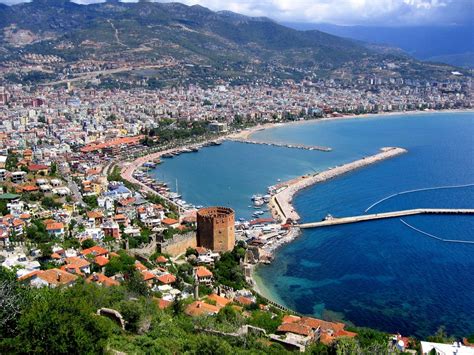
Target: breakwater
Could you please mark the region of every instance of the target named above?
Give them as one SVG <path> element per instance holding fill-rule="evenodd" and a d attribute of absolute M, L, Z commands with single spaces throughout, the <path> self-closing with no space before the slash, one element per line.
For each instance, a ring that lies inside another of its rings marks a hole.
<path fill-rule="evenodd" d="M 412 209 L 410 210 L 406 210 L 389 212 L 365 215 L 355 216 L 349 217 L 337 218 L 332 217 L 318 222 L 308 223 L 297 225 L 301 228 L 304 229 L 322 227 L 345 224 L 362 222 L 374 220 L 385 219 L 424 214 L 461 214 L 465 215 L 474 214 L 474 209 Z"/>
<path fill-rule="evenodd" d="M 363 167 L 388 159 L 398 156 L 407 152 L 405 149 L 396 147 L 385 147 L 378 153 L 374 155 L 365 157 L 356 161 L 332 168 L 325 171 L 303 176 L 297 178 L 273 187 L 276 192 L 272 197 L 269 204 L 273 217 L 285 223 L 288 219 L 296 221 L 301 218 L 292 206 L 292 200 L 295 194 L 301 190 L 318 183 L 324 182 L 331 179 Z"/>
<path fill-rule="evenodd" d="M 265 142 L 259 141 L 240 138 L 229 138 L 229 140 L 242 143 L 260 145 L 265 145 L 269 146 L 289 148 L 306 150 L 313 151 L 317 151 L 328 152 L 332 151 L 332 148 L 328 147 L 297 144 L 276 143 L 274 142 Z"/>

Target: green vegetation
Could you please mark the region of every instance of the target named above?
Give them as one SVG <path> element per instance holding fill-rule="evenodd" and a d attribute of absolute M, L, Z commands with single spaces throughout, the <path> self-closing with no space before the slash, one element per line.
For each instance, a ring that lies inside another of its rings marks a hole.
<path fill-rule="evenodd" d="M 89 196 L 85 196 L 84 195 L 83 200 L 87 205 L 89 209 L 94 209 L 98 208 L 97 196 L 93 195 Z"/>
<path fill-rule="evenodd" d="M 114 166 L 113 170 L 111 171 L 107 177 L 109 182 L 110 181 L 115 181 L 122 182 L 126 188 L 133 190 L 139 190 L 139 186 L 135 184 L 133 184 L 126 180 L 122 178 L 120 169 L 118 166 Z"/>
<path fill-rule="evenodd" d="M 197 121 L 190 123 L 182 121 L 174 122 L 170 124 L 168 119 L 165 121 L 161 121 L 159 127 L 153 129 L 148 133 L 150 138 L 157 137 L 160 144 L 165 143 L 174 142 L 178 140 L 182 140 L 194 137 L 202 136 L 208 133 L 206 121 Z"/>
<path fill-rule="evenodd" d="M 220 259 L 216 263 L 213 271 L 216 281 L 224 285 L 229 286 L 235 289 L 240 289 L 244 288 L 245 284 L 245 278 L 239 264 L 245 253 L 245 249 L 244 249 L 239 245 L 237 245 L 232 252 L 223 253 Z"/>
<path fill-rule="evenodd" d="M 442 325 L 441 328 L 440 326 L 435 334 L 428 337 L 427 336 L 427 340 L 431 342 L 442 343 L 453 343 L 455 339 L 447 334 L 445 329 Z"/>

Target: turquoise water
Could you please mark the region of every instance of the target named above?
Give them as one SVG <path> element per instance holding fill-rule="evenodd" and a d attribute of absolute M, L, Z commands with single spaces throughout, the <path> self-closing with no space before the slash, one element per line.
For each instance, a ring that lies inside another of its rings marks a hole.
<path fill-rule="evenodd" d="M 433 114 L 320 122 L 282 127 L 259 132 L 253 137 L 272 141 L 330 146 L 335 150 L 328 153 L 234 143 L 228 142 L 219 147 L 207 148 L 196 154 L 189 154 L 168 160 L 155 171 L 156 176 L 172 183 L 178 177 L 180 190 L 187 201 L 201 205 L 222 204 L 235 208 L 238 216 L 248 218 L 253 211 L 248 206 L 252 194 L 265 192 L 267 186 L 302 174 L 351 161 L 376 152 L 382 146 L 400 146 L 409 150 L 407 154 L 357 171 L 302 191 L 295 199 L 295 206 L 305 222 L 319 220 L 329 213 L 338 216 L 360 215 L 375 201 L 398 192 L 426 187 L 474 183 L 474 113 Z M 450 333 L 458 335 L 474 333 L 474 245 L 445 243 L 429 238 L 406 227 L 396 219 L 304 231 L 301 237 L 280 249 L 273 264 L 260 267 L 258 273 L 272 297 L 301 312 L 317 316 L 342 319 L 358 325 L 422 336 L 433 333 L 439 325 L 444 325 Z M 474 187 L 459 189 L 428 191 L 398 196 L 376 206 L 371 212 L 376 212 L 425 207 L 436 208 L 474 208 Z M 474 218 L 458 216 L 416 216 L 403 219 L 418 228 L 446 239 L 474 240 Z"/>

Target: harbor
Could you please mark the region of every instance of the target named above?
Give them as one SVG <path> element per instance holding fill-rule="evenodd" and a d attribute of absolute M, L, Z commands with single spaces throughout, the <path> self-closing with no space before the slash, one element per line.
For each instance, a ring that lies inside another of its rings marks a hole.
<path fill-rule="evenodd" d="M 353 162 L 331 168 L 323 172 L 317 172 L 313 174 L 305 175 L 283 183 L 270 187 L 269 190 L 272 196 L 269 203 L 269 207 L 273 217 L 285 224 L 289 220 L 293 222 L 299 221 L 300 217 L 292 205 L 292 200 L 295 194 L 301 190 L 311 186 L 315 184 L 324 182 L 352 171 L 378 162 L 398 156 L 407 152 L 405 149 L 396 147 L 385 147 L 377 154 L 360 159 Z"/>

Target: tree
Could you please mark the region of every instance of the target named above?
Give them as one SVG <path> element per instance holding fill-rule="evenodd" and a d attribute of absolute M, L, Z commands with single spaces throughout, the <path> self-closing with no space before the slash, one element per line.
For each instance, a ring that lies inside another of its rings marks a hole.
<path fill-rule="evenodd" d="M 3 336 L 13 335 L 16 329 L 18 320 L 25 303 L 25 290 L 17 283 L 15 273 L 8 270 L 0 266 L 0 333 Z"/>
<path fill-rule="evenodd" d="M 347 337 L 341 337 L 334 341 L 331 345 L 332 350 L 338 355 L 344 355 L 361 354 L 363 353 L 361 348 L 357 341 L 355 339 Z"/>
<path fill-rule="evenodd" d="M 56 176 L 57 172 L 57 165 L 56 163 L 52 163 L 50 169 L 50 175 L 52 176 Z"/>
<path fill-rule="evenodd" d="M 249 321 L 249 324 L 253 325 L 257 327 L 265 329 L 269 333 L 275 333 L 278 327 L 282 321 L 282 317 L 277 315 L 272 314 L 268 312 L 258 310 L 253 312 Z"/>
<path fill-rule="evenodd" d="M 81 247 L 84 249 L 88 249 L 96 245 L 96 242 L 92 239 L 88 239 L 84 240 L 81 244 Z"/>
<path fill-rule="evenodd" d="M 367 348 L 376 344 L 385 346 L 388 342 L 389 338 L 388 334 L 373 329 L 367 328 L 357 328 L 357 334 L 356 338 L 362 348 Z"/>
<path fill-rule="evenodd" d="M 147 296 L 150 294 L 150 290 L 147 283 L 144 281 L 143 277 L 139 271 L 134 271 L 129 273 L 125 283 L 125 287 L 131 292 L 135 294 L 143 296 Z"/>
<path fill-rule="evenodd" d="M 447 334 L 444 326 L 440 326 L 435 334 L 427 337 L 428 342 L 443 343 L 453 343 L 455 339 Z"/>
<path fill-rule="evenodd" d="M 31 303 L 23 313 L 18 326 L 18 334 L 15 339 L 17 348 L 17 352 L 28 353 L 48 354 L 52 352 L 57 353 L 102 353 L 108 338 L 115 325 L 111 320 L 94 314 L 94 309 L 84 300 L 77 297 L 71 297 L 60 289 L 44 288 L 36 291 Z"/>
<path fill-rule="evenodd" d="M 83 201 L 87 204 L 90 209 L 94 209 L 98 207 L 97 196 L 83 196 Z"/>
<path fill-rule="evenodd" d="M 140 306 L 137 301 L 122 301 L 119 305 L 119 310 L 126 322 L 126 326 L 125 326 L 127 330 L 135 333 L 138 331 L 142 315 L 142 311 Z"/>
<path fill-rule="evenodd" d="M 9 214 L 9 211 L 7 205 L 7 201 L 5 200 L 0 200 L 0 213 L 1 215 L 5 215 Z"/>
<path fill-rule="evenodd" d="M 126 274 L 130 273 L 134 271 L 134 267 L 135 259 L 127 254 L 124 250 L 118 252 L 118 256 L 111 257 L 106 267 L 105 274 L 107 276 L 112 276 L 118 273 L 122 273 Z"/>
<path fill-rule="evenodd" d="M 42 202 L 42 206 L 46 208 L 47 209 L 57 209 L 61 207 L 63 205 L 59 202 L 57 202 L 51 197 L 47 196 L 43 198 Z"/>
<path fill-rule="evenodd" d="M 242 289 L 245 284 L 245 279 L 242 271 L 239 264 L 240 259 L 236 253 L 231 252 L 227 252 L 222 254 L 221 258 L 216 262 L 214 272 L 217 281 L 222 284 L 228 286 L 232 287 L 235 289 Z"/>

